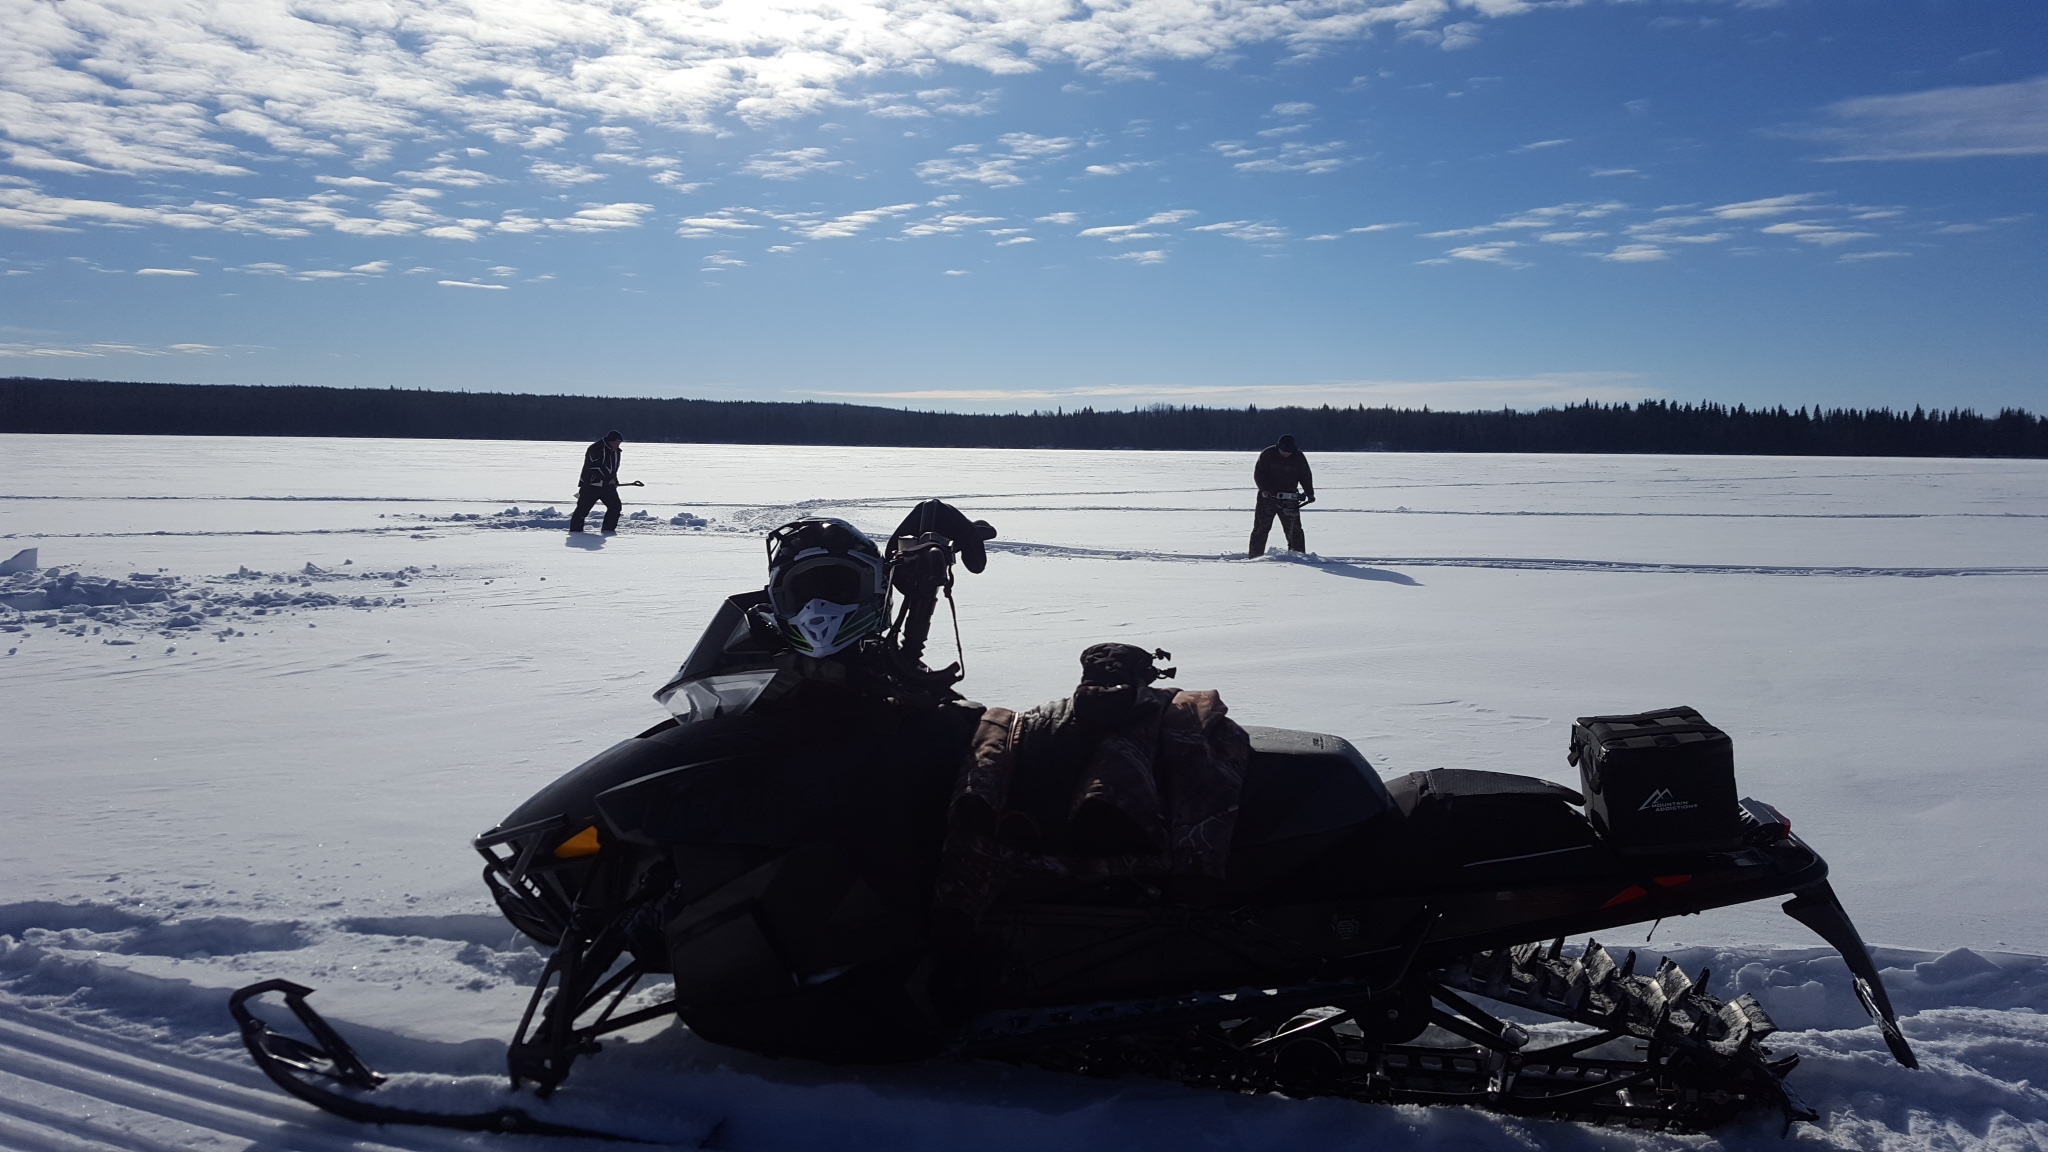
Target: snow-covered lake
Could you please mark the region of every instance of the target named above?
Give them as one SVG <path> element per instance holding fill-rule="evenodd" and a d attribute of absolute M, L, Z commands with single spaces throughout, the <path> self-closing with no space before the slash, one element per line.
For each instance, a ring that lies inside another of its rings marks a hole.
<path fill-rule="evenodd" d="M 1448 765 L 1576 779 L 1563 754 L 1572 717 L 1690 703 L 1734 736 L 1742 791 L 1773 802 L 1830 861 L 1837 890 L 1879 955 L 1926 1068 L 1890 1068 L 1830 952 L 1769 904 L 1660 925 L 1651 946 L 1760 997 L 1806 1062 L 1793 1081 L 1826 1116 L 1793 1138 L 1866 1149 L 2048 1148 L 2048 836 L 2048 461 L 1313 454 L 1321 500 L 1304 517 L 1317 564 L 1242 558 L 1250 516 L 1248 455 L 626 445 L 629 520 L 616 538 L 564 543 L 580 444 L 0 436 L 0 559 L 36 547 L 40 568 L 0 580 L 0 768 L 9 816 L 0 859 L 0 1148 L 469 1147 L 506 1141 L 353 1127 L 282 1098 L 248 1067 L 226 1021 L 224 991 L 264 975 L 303 981 L 377 1064 L 468 1092 L 493 1074 L 539 961 L 491 912 L 468 841 L 553 776 L 664 715 L 647 695 L 676 667 L 722 596 L 762 583 L 761 531 L 802 514 L 832 514 L 883 532 L 916 500 L 938 494 L 1002 530 L 987 570 L 958 589 L 970 697 L 1020 708 L 1070 691 L 1085 644 L 1116 638 L 1171 650 L 1185 686 L 1218 688 L 1239 720 L 1344 734 L 1386 775 Z M 1769 1117 L 1698 1139 L 1627 1133 L 1456 1112 L 1261 1098 L 951 1063 L 850 1071 L 739 1054 L 657 1028 L 579 1068 L 551 1114 L 723 1147 L 1668 1147 L 1776 1141 Z"/>

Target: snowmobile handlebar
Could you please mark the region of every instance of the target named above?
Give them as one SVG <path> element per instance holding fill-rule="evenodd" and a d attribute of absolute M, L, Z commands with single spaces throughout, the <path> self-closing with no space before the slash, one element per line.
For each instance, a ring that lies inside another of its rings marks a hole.
<path fill-rule="evenodd" d="M 986 542 L 997 537 L 997 530 L 985 520 L 969 520 L 964 513 L 944 502 L 933 498 L 916 504 L 891 536 L 886 549 L 890 585 L 903 596 L 903 608 L 892 630 L 902 653 L 913 661 L 921 660 L 939 593 L 944 592 L 950 602 L 955 558 L 974 574 L 986 569 Z"/>

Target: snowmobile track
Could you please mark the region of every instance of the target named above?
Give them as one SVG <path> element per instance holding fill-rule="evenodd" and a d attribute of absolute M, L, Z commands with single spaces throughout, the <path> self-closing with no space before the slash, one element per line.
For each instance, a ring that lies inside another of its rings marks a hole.
<path fill-rule="evenodd" d="M 339 1152 L 471 1148 L 472 1143 L 438 1133 L 368 1129 L 328 1117 L 279 1095 L 261 1076 L 236 1064 L 180 1054 L 9 1008 L 0 1008 L 0 1147 L 15 1152 L 77 1152 L 119 1149 L 135 1152 L 184 1152 L 191 1149 L 289 1148 L 309 1152 Z"/>

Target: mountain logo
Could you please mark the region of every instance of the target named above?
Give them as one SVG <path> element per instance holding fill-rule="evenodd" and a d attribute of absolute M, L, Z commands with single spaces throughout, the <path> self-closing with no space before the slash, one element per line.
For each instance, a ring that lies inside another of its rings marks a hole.
<path fill-rule="evenodd" d="M 1690 810 L 1698 807 L 1695 803 L 1678 798 L 1669 788 L 1659 788 L 1649 795 L 1638 810 L 1666 813 Z"/>

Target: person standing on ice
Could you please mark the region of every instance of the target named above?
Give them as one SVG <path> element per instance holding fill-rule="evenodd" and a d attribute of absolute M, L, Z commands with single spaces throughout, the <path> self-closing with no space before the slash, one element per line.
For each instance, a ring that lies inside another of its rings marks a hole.
<path fill-rule="evenodd" d="M 588 515 L 600 499 L 607 507 L 601 530 L 606 534 L 615 534 L 622 509 L 618 473 L 622 457 L 621 446 L 623 438 L 619 431 L 613 430 L 587 448 L 582 472 L 579 478 L 578 498 L 570 523 L 570 533 L 584 533 Z"/>
<path fill-rule="evenodd" d="M 1306 458 L 1298 449 L 1293 435 L 1281 435 L 1277 442 L 1261 451 L 1254 469 L 1254 478 L 1258 493 L 1248 555 L 1252 559 L 1263 555 L 1274 516 L 1279 515 L 1289 550 L 1306 552 L 1300 509 L 1315 500 L 1312 472 Z"/>

